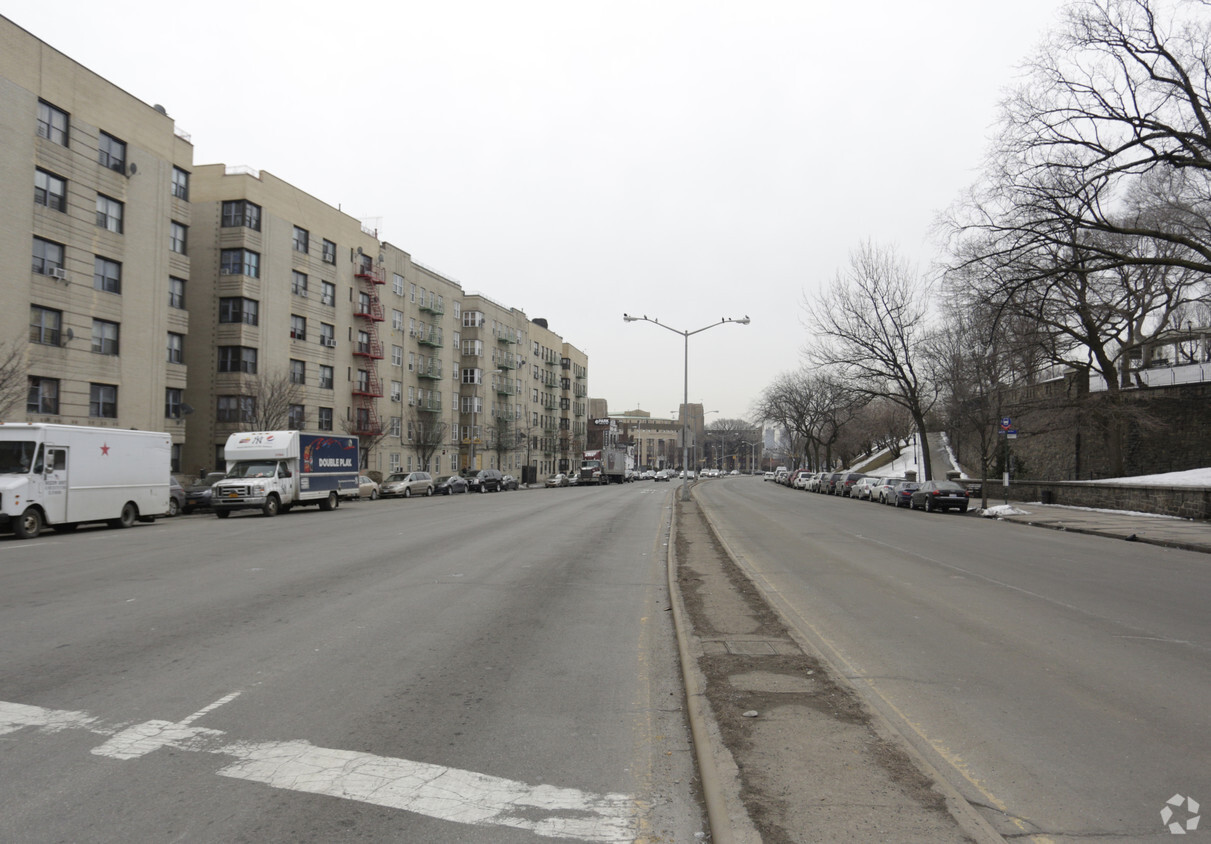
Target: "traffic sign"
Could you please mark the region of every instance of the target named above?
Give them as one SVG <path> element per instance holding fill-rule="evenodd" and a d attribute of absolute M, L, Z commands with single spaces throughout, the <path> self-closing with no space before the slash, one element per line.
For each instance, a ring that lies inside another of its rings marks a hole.
<path fill-rule="evenodd" d="M 1012 422 L 1010 417 L 1002 417 L 1001 422 L 1001 429 L 1007 430 L 1012 426 Z"/>

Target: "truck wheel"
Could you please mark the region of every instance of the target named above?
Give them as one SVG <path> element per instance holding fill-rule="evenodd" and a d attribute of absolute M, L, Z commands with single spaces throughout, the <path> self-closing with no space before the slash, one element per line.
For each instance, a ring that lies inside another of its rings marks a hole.
<path fill-rule="evenodd" d="M 280 501 L 276 495 L 271 494 L 266 500 L 262 508 L 263 515 L 267 517 L 272 517 L 278 514 L 280 507 Z"/>
<path fill-rule="evenodd" d="M 225 509 L 217 509 L 214 511 L 217 518 L 224 519 L 228 518 L 230 515 L 230 511 Z"/>
<path fill-rule="evenodd" d="M 320 502 L 319 506 L 322 511 L 331 511 L 337 508 L 338 501 L 338 497 L 336 492 L 330 492 L 328 496 Z"/>
<path fill-rule="evenodd" d="M 40 533 L 44 524 L 41 512 L 35 507 L 28 507 L 18 519 L 13 521 L 13 531 L 17 537 L 23 539 L 36 538 Z"/>
<path fill-rule="evenodd" d="M 108 525 L 112 528 L 130 528 L 138 519 L 138 510 L 136 506 L 133 502 L 127 502 L 123 507 L 120 515 L 117 519 L 109 520 Z"/>

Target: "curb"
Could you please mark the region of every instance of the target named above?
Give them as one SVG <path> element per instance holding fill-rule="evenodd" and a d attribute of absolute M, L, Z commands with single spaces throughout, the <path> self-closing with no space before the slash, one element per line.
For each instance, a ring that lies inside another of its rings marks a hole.
<path fill-rule="evenodd" d="M 1036 521 L 1029 519 L 1008 517 L 1000 520 L 1024 525 L 1064 532 L 1094 536 L 1122 541 L 1128 541 L 1162 547 L 1201 553 L 1211 553 L 1211 548 L 1204 545 L 1183 542 L 1179 540 L 1173 540 L 1145 537 L 1132 534 L 1135 539 L 1112 532 L 1093 528 L 1075 527 L 1067 525 Z"/>

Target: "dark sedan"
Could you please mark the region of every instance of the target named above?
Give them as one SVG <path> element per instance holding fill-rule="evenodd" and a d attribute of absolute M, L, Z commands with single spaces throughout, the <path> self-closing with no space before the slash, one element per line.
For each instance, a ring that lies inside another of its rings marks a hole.
<path fill-rule="evenodd" d="M 210 472 L 203 478 L 185 488 L 185 499 L 182 505 L 182 513 L 189 514 L 197 510 L 210 509 L 211 501 L 211 487 L 216 481 L 225 477 L 225 472 Z"/>
<path fill-rule="evenodd" d="M 969 494 L 966 488 L 952 481 L 925 481 L 911 495 L 910 509 L 923 509 L 927 512 L 933 512 L 939 510 L 956 510 L 964 514 L 967 510 L 969 501 Z"/>
<path fill-rule="evenodd" d="M 455 475 L 453 476 L 443 476 L 438 478 L 433 490 L 434 494 L 448 495 L 466 493 L 468 490 L 468 482 L 466 478 Z"/>
<path fill-rule="evenodd" d="M 896 484 L 893 489 L 888 494 L 885 499 L 885 503 L 890 504 L 896 507 L 907 506 L 912 507 L 911 499 L 913 492 L 917 490 L 920 484 L 916 482 L 903 481 Z"/>

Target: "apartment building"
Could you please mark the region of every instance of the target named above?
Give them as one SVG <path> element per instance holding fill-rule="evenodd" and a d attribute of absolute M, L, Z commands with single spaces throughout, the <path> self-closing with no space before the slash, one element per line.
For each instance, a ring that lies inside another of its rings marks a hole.
<path fill-rule="evenodd" d="M 179 463 L 186 433 L 181 414 L 188 373 L 181 352 L 190 327 L 186 296 L 191 276 L 191 176 L 193 147 L 162 107 L 144 104 L 7 20 L 0 17 L 0 205 L 0 277 L 5 281 L 4 308 L 0 310 L 0 345 L 16 349 L 27 374 L 28 396 L 6 414 L 7 419 L 170 431 L 174 445 L 174 463 Z"/>

